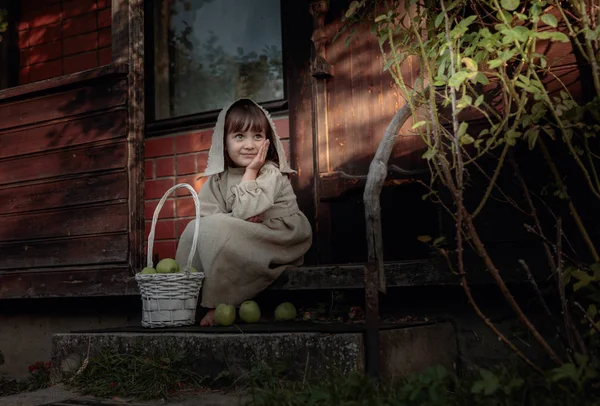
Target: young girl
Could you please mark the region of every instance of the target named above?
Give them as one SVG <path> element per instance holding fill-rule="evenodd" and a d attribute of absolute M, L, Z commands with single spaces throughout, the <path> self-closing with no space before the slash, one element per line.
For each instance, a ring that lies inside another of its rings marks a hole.
<path fill-rule="evenodd" d="M 195 220 L 189 223 L 181 236 L 175 260 L 181 264 L 185 263 L 191 249 L 197 250 L 192 265 L 206 274 L 202 289 L 201 306 L 209 309 L 201 322 L 202 326 L 214 325 L 214 308 L 221 303 L 237 305 L 252 298 L 279 277 L 285 267 L 300 265 L 311 244 L 312 230 L 307 218 L 299 209 L 288 175 L 294 173 L 288 164 L 282 145 L 269 114 L 250 99 L 240 99 L 223 109 L 219 115 L 212 138 L 208 164 L 203 176 L 210 176 L 199 192 L 201 214 L 197 247 L 191 247 Z"/>

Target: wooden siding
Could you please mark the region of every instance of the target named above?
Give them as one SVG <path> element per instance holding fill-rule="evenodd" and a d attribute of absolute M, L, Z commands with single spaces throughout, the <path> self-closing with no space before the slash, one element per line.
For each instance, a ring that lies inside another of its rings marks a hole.
<path fill-rule="evenodd" d="M 310 202 L 311 196 L 316 196 L 315 211 L 311 217 L 315 224 L 317 261 L 321 263 L 361 262 L 366 259 L 365 221 L 362 193 L 370 162 L 390 120 L 404 102 L 389 72 L 383 72 L 383 63 L 376 37 L 370 32 L 371 26 L 360 27 L 347 45 L 343 34 L 337 40 L 331 41 L 343 25 L 342 17 L 350 2 L 345 0 L 330 2 L 323 29 L 328 40 L 324 57 L 331 64 L 333 75 L 323 80 L 325 84 L 326 112 L 318 115 L 326 120 L 326 131 L 315 133 L 321 122 L 316 123 L 305 103 L 311 103 L 310 73 L 301 64 L 297 70 L 300 74 L 295 83 L 300 94 L 290 101 L 291 146 L 293 161 L 301 169 L 298 180 L 300 201 Z M 409 179 L 390 179 L 383 191 L 382 208 L 386 260 L 413 259 L 430 255 L 426 247 L 416 238 L 423 234 L 437 235 L 444 226 L 439 207 L 421 199 L 426 189 Z M 538 41 L 538 50 L 550 60 L 558 59 L 552 70 L 577 98 L 584 90 L 579 77 L 580 69 L 569 44 Z M 427 170 L 426 163 L 421 157 L 425 149 L 424 144 L 412 130 L 413 119 L 409 119 L 402 128 L 389 162 L 407 170 Z M 408 60 L 401 69 L 406 83 L 413 83 L 419 74 L 419 67 L 416 60 Z M 466 112 L 460 118 L 475 125 L 480 117 L 472 112 Z M 307 163 L 309 154 L 319 163 L 316 177 Z M 558 91 L 558 81 L 548 80 L 551 91 Z M 484 89 L 485 94 L 494 95 L 488 89 Z M 307 129 L 312 128 L 313 139 Z"/>
<path fill-rule="evenodd" d="M 130 273 L 131 252 L 130 243 L 130 171 L 138 164 L 131 162 L 128 141 L 128 96 L 127 67 L 115 65 L 0 92 L 0 298 L 48 296 L 76 296 L 94 294 L 121 294 L 132 291 L 134 283 L 126 280 Z"/>

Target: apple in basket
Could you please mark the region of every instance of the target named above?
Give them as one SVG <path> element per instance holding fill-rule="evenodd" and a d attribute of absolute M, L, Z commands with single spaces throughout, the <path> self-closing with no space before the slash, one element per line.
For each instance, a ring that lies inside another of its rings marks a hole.
<path fill-rule="evenodd" d="M 160 260 L 156 267 L 157 274 L 158 273 L 176 273 L 180 271 L 179 266 L 175 260 L 171 258 L 165 258 L 161 260 Z"/>
<path fill-rule="evenodd" d="M 151 267 L 146 267 L 142 269 L 141 274 L 155 274 L 157 273 L 155 268 Z"/>

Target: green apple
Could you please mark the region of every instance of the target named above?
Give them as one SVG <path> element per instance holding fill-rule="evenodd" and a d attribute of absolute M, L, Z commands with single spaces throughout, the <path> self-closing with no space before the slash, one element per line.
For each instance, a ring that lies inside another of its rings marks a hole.
<path fill-rule="evenodd" d="M 241 304 L 239 311 L 240 319 L 247 323 L 255 323 L 259 321 L 261 316 L 261 312 L 258 304 L 254 301 L 246 301 Z"/>
<path fill-rule="evenodd" d="M 179 272 L 179 267 L 175 260 L 171 258 L 164 258 L 157 264 L 156 269 L 157 273 L 175 273 Z"/>
<path fill-rule="evenodd" d="M 141 274 L 156 274 L 157 272 L 155 268 L 151 267 L 146 267 L 142 269 Z"/>
<path fill-rule="evenodd" d="M 279 305 L 275 310 L 275 315 L 276 321 L 287 321 L 296 319 L 297 312 L 295 307 L 292 303 L 288 302 L 284 302 Z"/>
<path fill-rule="evenodd" d="M 235 320 L 236 316 L 236 310 L 233 305 L 223 304 L 218 304 L 215 310 L 214 319 L 215 324 L 219 326 L 229 326 L 233 324 Z"/>

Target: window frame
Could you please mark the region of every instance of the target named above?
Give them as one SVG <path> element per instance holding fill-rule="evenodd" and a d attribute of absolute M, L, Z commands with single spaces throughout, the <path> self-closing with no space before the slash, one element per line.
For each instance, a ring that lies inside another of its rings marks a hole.
<path fill-rule="evenodd" d="M 146 122 L 146 136 L 150 137 L 208 126 L 216 122 L 220 109 L 161 119 L 156 119 L 155 90 L 155 70 L 154 18 L 155 2 L 160 0 L 146 0 L 144 6 L 145 21 L 144 25 L 145 35 L 144 45 L 145 63 L 145 100 Z M 276 115 L 288 113 L 288 81 L 287 52 L 288 34 L 284 20 L 284 0 L 279 0 L 280 6 L 281 41 L 282 46 L 283 82 L 284 98 L 280 100 L 258 103 L 270 113 Z"/>

